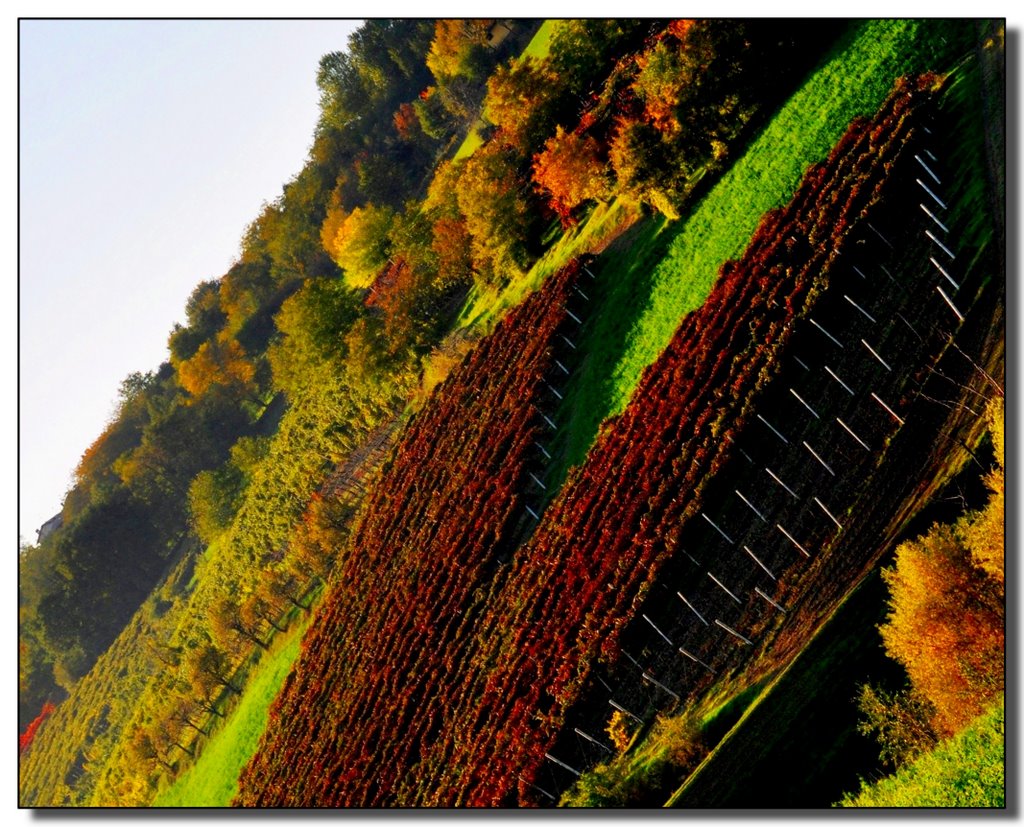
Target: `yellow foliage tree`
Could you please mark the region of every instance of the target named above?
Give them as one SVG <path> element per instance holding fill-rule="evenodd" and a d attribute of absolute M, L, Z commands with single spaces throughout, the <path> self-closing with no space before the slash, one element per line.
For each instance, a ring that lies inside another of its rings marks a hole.
<path fill-rule="evenodd" d="M 885 624 L 880 628 L 887 653 L 905 666 L 914 690 L 935 706 L 934 727 L 939 736 L 947 737 L 960 731 L 1004 692 L 1003 662 L 1005 633 L 1003 564 L 1004 546 L 1004 501 L 1002 491 L 1002 403 L 997 403 L 989 410 L 999 466 L 987 479 L 994 493 L 982 512 L 968 514 L 955 525 L 935 525 L 922 537 L 899 545 L 894 567 L 882 571 L 890 592 L 889 613 Z"/>
<path fill-rule="evenodd" d="M 369 204 L 364 207 L 357 207 L 341 221 L 332 239 L 325 237 L 327 230 L 322 230 L 322 240 L 327 251 L 344 271 L 346 281 L 351 287 L 361 288 L 370 287 L 377 274 L 387 261 L 390 244 L 390 233 L 395 217 L 394 211 L 387 207 Z M 334 221 L 329 212 L 326 223 Z"/>

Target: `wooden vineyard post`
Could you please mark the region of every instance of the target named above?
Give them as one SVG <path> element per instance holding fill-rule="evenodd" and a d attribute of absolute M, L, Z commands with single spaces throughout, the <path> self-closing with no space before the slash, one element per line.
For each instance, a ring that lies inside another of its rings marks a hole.
<path fill-rule="evenodd" d="M 915 179 L 918 184 L 936 203 L 939 207 L 945 210 L 948 206 L 919 178 Z"/>
<path fill-rule="evenodd" d="M 701 510 L 701 515 L 723 538 L 731 545 L 735 545 L 735 542 L 713 521 Z"/>
<path fill-rule="evenodd" d="M 817 496 L 813 498 L 815 502 L 832 522 L 841 530 L 843 529 L 843 525 L 837 520 Z"/>
<path fill-rule="evenodd" d="M 760 414 L 757 414 L 757 418 L 771 430 L 785 445 L 789 445 L 789 440 Z"/>
<path fill-rule="evenodd" d="M 843 349 L 844 345 L 813 318 L 809 317 L 810 323 L 814 326 L 841 349 Z"/>
<path fill-rule="evenodd" d="M 892 372 L 892 369 L 870 345 L 862 338 L 859 340 L 862 344 L 869 352 L 888 372 Z"/>
<path fill-rule="evenodd" d="M 829 367 L 825 365 L 824 369 L 838 384 L 852 396 L 856 393 Z"/>
<path fill-rule="evenodd" d="M 546 790 L 520 776 L 518 777 L 521 782 L 534 789 L 546 796 L 550 800 L 557 803 L 558 799 L 552 794 Z"/>
<path fill-rule="evenodd" d="M 877 320 L 856 302 L 846 294 L 843 294 L 843 298 L 873 324 L 877 323 Z"/>
<path fill-rule="evenodd" d="M 738 489 L 734 489 L 736 494 L 754 513 L 762 522 L 767 524 L 767 519 Z"/>
<path fill-rule="evenodd" d="M 773 581 L 777 579 L 771 571 L 753 552 L 747 545 L 743 545 L 743 549 L 754 561 Z"/>
<path fill-rule="evenodd" d="M 612 699 L 609 699 L 609 703 L 613 708 L 632 719 L 636 722 L 642 725 L 643 721 L 640 717 L 631 712 Z"/>
<path fill-rule="evenodd" d="M 777 523 L 776 527 L 805 557 L 810 558 L 810 553 L 786 530 L 782 525 Z"/>
<path fill-rule="evenodd" d="M 866 450 L 870 452 L 871 450 L 867 443 L 863 440 L 840 418 L 836 417 L 837 423 L 856 441 Z"/>
<path fill-rule="evenodd" d="M 545 752 L 545 758 L 572 773 L 578 778 L 582 777 L 582 773 L 549 753 Z"/>
<path fill-rule="evenodd" d="M 720 581 L 710 572 L 706 572 L 708 577 L 717 585 L 733 600 L 738 604 L 742 605 L 742 601 Z"/>
<path fill-rule="evenodd" d="M 670 647 L 675 648 L 674 644 L 665 633 L 661 631 L 658 627 L 646 614 L 642 614 L 643 618 L 654 630 Z"/>
<path fill-rule="evenodd" d="M 965 321 L 965 318 L 952 301 L 945 293 L 940 285 L 936 285 L 936 289 L 946 304 L 950 307 L 961 323 Z"/>
<path fill-rule="evenodd" d="M 549 383 L 546 380 L 544 383 L 548 388 L 560 401 L 563 400 L 563 395 L 555 388 Z"/>
<path fill-rule="evenodd" d="M 901 426 L 905 424 L 905 420 L 900 417 L 875 393 L 871 391 L 871 397 L 888 413 L 898 422 Z"/>
<path fill-rule="evenodd" d="M 643 679 L 651 683 L 673 697 L 676 701 L 680 701 L 680 696 L 676 693 L 654 678 L 649 671 L 645 671 L 641 674 Z"/>
<path fill-rule="evenodd" d="M 711 674 L 715 674 L 714 669 L 709 665 L 700 659 L 683 647 L 679 647 L 678 652 L 704 668 Z"/>
<path fill-rule="evenodd" d="M 949 230 L 924 204 L 920 203 L 919 204 L 920 209 L 941 229 L 948 234 Z"/>
<path fill-rule="evenodd" d="M 929 260 L 932 264 L 945 279 L 948 280 L 955 290 L 959 290 L 960 286 L 950 275 L 934 257 L 929 257 Z"/>
<path fill-rule="evenodd" d="M 802 443 L 807 450 L 825 469 L 828 473 L 834 477 L 836 476 L 835 472 L 830 467 L 809 444 L 805 439 Z"/>
<path fill-rule="evenodd" d="M 752 646 L 753 642 L 741 634 L 731 627 L 720 620 L 716 618 L 715 624 L 745 644 L 745 645 Z"/>
<path fill-rule="evenodd" d="M 789 388 L 789 392 L 812 414 L 815 418 L 820 420 L 820 416 L 793 388 Z"/>
<path fill-rule="evenodd" d="M 770 469 L 766 467 L 765 469 L 769 476 L 788 493 L 795 499 L 799 500 L 799 498 L 795 492 L 787 485 Z"/>
<path fill-rule="evenodd" d="M 574 732 L 581 737 L 600 748 L 609 754 L 613 754 L 613 750 L 590 735 L 579 728 L 574 728 Z"/>
<path fill-rule="evenodd" d="M 755 593 L 762 598 L 779 611 L 784 614 L 787 614 L 786 609 L 773 599 L 759 587 L 755 587 Z"/>
<path fill-rule="evenodd" d="M 708 622 L 700 613 L 687 599 L 681 592 L 677 591 L 676 594 L 682 601 L 696 616 L 706 627 L 710 624 Z"/>

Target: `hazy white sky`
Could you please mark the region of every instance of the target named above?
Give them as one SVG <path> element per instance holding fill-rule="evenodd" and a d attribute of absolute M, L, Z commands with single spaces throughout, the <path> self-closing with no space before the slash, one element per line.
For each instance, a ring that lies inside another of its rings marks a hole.
<path fill-rule="evenodd" d="M 19 25 L 20 423 L 19 535 L 32 542 L 40 524 L 58 511 L 79 456 L 100 433 L 112 411 L 119 384 L 129 372 L 152 370 L 167 358 L 166 339 L 174 322 L 184 320 L 184 302 L 198 281 L 223 276 L 235 256 L 243 229 L 300 169 L 308 151 L 317 114 L 316 70 L 321 54 L 344 48 L 356 21 L 180 21 L 22 20 Z"/>

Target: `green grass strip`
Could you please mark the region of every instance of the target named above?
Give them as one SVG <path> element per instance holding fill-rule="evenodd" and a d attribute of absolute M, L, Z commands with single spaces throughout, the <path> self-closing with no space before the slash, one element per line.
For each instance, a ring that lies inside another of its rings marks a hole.
<path fill-rule="evenodd" d="M 264 655 L 242 697 L 222 727 L 210 739 L 195 763 L 154 799 L 153 807 L 228 807 L 238 791 L 238 778 L 242 769 L 254 753 L 267 723 L 270 705 L 279 692 L 299 653 L 300 643 L 308 623 L 306 619 L 293 628 L 281 641 L 281 645 Z"/>
<path fill-rule="evenodd" d="M 870 784 L 863 784 L 859 794 L 846 796 L 839 804 L 844 807 L 975 807 L 998 808 L 1005 806 L 1004 730 L 1004 703 L 1000 703 L 962 732 L 891 776 Z"/>

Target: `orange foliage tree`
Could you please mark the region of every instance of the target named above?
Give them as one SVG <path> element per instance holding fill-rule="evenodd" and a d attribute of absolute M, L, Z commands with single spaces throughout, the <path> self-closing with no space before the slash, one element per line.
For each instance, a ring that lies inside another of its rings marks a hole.
<path fill-rule="evenodd" d="M 549 194 L 555 211 L 564 218 L 575 208 L 585 201 L 593 199 L 604 199 L 610 194 L 612 182 L 605 163 L 602 159 L 599 144 L 592 136 L 583 137 L 573 132 L 567 132 L 559 125 L 554 136 L 547 140 L 543 151 L 533 157 L 533 176 L 535 183 Z"/>
<path fill-rule="evenodd" d="M 218 336 L 215 340 L 204 342 L 193 356 L 178 366 L 178 379 L 181 386 L 193 397 L 204 396 L 215 384 L 237 391 L 248 391 L 255 377 L 255 368 L 238 341 L 231 337 Z"/>

